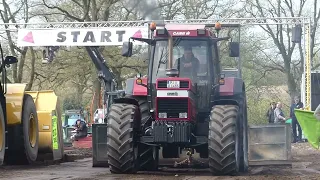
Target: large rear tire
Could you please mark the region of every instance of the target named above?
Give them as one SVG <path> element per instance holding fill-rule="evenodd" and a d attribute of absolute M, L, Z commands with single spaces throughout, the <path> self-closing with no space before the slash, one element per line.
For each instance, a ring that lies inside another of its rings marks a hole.
<path fill-rule="evenodd" d="M 9 153 L 6 154 L 8 164 L 16 164 L 20 165 L 29 164 L 33 164 L 36 162 L 38 155 L 39 133 L 38 124 L 38 120 L 36 108 L 35 104 L 31 95 L 25 94 L 23 99 L 22 118 L 22 124 L 15 126 L 11 132 L 14 137 L 14 142 L 9 142 L 9 149 Z"/>
<path fill-rule="evenodd" d="M 218 105 L 213 107 L 211 113 L 210 117 L 209 130 L 208 144 L 209 156 L 209 167 L 211 172 L 215 175 L 233 175 L 239 173 L 239 163 L 240 159 L 239 150 L 239 137 L 238 120 L 239 108 L 234 105 Z"/>
<path fill-rule="evenodd" d="M 109 165 L 111 173 L 119 174 L 128 173 L 136 173 L 138 169 L 137 162 L 138 158 L 138 147 L 136 141 L 136 136 L 140 125 L 139 121 L 140 117 L 139 110 L 137 106 L 129 104 L 112 104 L 107 118 L 108 125 L 107 130 L 107 141 L 108 157 Z"/>
<path fill-rule="evenodd" d="M 2 107 L 0 104 L 0 165 L 2 165 L 4 161 L 5 153 L 5 146 L 6 142 L 5 139 L 6 141 L 5 134 L 6 136 L 5 129 L 5 121 Z"/>
<path fill-rule="evenodd" d="M 246 102 L 242 105 L 243 107 L 243 113 L 241 117 L 240 115 L 240 122 L 242 126 L 241 132 L 241 136 L 240 141 L 242 138 L 242 146 L 241 150 L 242 155 L 240 159 L 240 172 L 248 172 L 249 165 L 248 156 L 248 128 L 247 111 L 247 106 L 246 101 L 243 102 Z"/>

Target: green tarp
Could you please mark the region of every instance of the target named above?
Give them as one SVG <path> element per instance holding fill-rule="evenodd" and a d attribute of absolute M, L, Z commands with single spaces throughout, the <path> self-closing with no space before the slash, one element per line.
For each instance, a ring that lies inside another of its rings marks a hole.
<path fill-rule="evenodd" d="M 300 125 L 303 131 L 305 136 L 308 140 L 308 141 L 314 148 L 319 149 L 320 131 L 320 121 L 317 120 L 314 116 L 314 112 L 312 111 L 308 111 L 297 109 L 295 110 L 295 114 Z"/>

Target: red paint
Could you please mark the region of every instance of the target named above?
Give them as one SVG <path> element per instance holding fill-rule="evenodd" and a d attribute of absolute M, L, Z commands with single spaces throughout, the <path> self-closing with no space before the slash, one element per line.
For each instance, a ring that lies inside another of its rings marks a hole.
<path fill-rule="evenodd" d="M 147 96 L 147 88 L 141 85 L 138 85 L 136 82 L 135 80 L 133 90 L 133 95 L 138 96 Z M 142 83 L 146 85 L 147 85 L 147 78 L 140 78 L 142 79 Z"/>
<path fill-rule="evenodd" d="M 156 97 L 155 102 L 155 119 L 157 120 L 174 121 L 190 121 L 195 120 L 195 106 L 193 105 L 194 103 L 189 97 L 188 100 L 188 113 L 187 111 L 188 115 L 187 118 L 158 118 L 158 106 L 157 108 L 158 102 L 157 104 L 158 99 L 183 99 L 187 97 L 159 97 L 161 98 Z"/>
<path fill-rule="evenodd" d="M 205 34 L 201 35 L 198 35 L 198 34 L 197 30 L 168 30 L 168 32 L 171 36 L 176 37 L 191 37 L 206 36 L 210 36 L 210 34 L 208 30 L 205 30 Z M 166 37 L 166 35 L 160 35 L 156 34 L 156 30 L 154 33 L 154 37 Z"/>
<path fill-rule="evenodd" d="M 169 34 L 174 37 L 174 36 L 181 37 L 189 37 L 206 36 L 210 36 L 210 31 L 204 27 L 206 26 L 204 25 L 198 25 L 194 24 L 190 25 L 176 24 L 166 24 L 165 27 Z M 197 30 L 201 30 L 199 29 L 205 30 L 205 34 L 203 35 L 198 35 L 198 34 Z M 155 30 L 154 35 L 154 37 L 165 37 L 165 35 L 157 35 Z"/>
<path fill-rule="evenodd" d="M 192 87 L 191 86 L 192 83 L 190 78 L 185 78 L 173 77 L 170 77 L 166 78 L 158 78 L 156 81 L 156 89 L 159 90 L 191 90 Z M 188 81 L 189 83 L 189 87 L 187 88 L 158 88 L 158 82 L 161 81 Z"/>
<path fill-rule="evenodd" d="M 135 33 L 132 37 L 137 38 L 142 38 L 142 35 L 141 30 L 139 30 L 136 32 Z"/>
<path fill-rule="evenodd" d="M 23 39 L 23 41 L 31 43 L 35 43 L 34 42 L 32 31 L 28 32 L 27 34 Z"/>
<path fill-rule="evenodd" d="M 220 91 L 219 91 L 221 96 L 230 96 L 234 95 L 234 82 L 235 78 L 233 77 L 228 77 L 226 78 L 225 79 L 225 83 L 224 85 L 220 85 Z"/>
<path fill-rule="evenodd" d="M 73 147 L 78 148 L 92 148 L 92 136 L 88 136 L 83 138 L 82 138 L 76 141 L 75 141 L 72 143 Z"/>

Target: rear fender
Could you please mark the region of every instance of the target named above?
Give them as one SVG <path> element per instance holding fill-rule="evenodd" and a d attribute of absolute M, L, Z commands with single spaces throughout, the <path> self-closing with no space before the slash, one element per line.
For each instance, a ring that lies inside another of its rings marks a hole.
<path fill-rule="evenodd" d="M 7 93 L 5 94 L 6 100 L 6 104 L 7 122 L 8 126 L 12 126 L 14 125 L 21 124 L 22 110 L 23 103 L 23 99 L 25 92 L 26 84 L 7 84 Z"/>
<path fill-rule="evenodd" d="M 220 85 L 218 89 L 217 87 L 218 92 L 215 94 L 213 102 L 213 105 L 235 105 L 239 106 L 244 103 L 246 98 L 245 85 L 242 79 L 234 77 L 226 77 L 225 79 L 225 83 L 224 85 Z"/>
<path fill-rule="evenodd" d="M 32 96 L 36 106 L 38 116 L 39 126 L 39 152 L 44 153 L 54 153 L 54 160 L 62 159 L 63 153 L 63 142 L 62 137 L 63 137 L 61 116 L 59 100 L 54 91 L 50 90 L 44 91 L 26 91 L 26 93 Z"/>
<path fill-rule="evenodd" d="M 141 85 L 138 85 L 136 82 L 136 78 L 129 78 L 131 79 L 127 79 L 126 83 L 126 87 L 125 92 L 127 95 L 140 96 L 147 96 L 147 88 Z M 141 78 L 143 84 L 147 84 L 147 78 Z"/>
<path fill-rule="evenodd" d="M 224 85 L 220 85 L 218 89 L 219 89 L 219 92 L 220 96 L 232 96 L 242 94 L 244 93 L 244 82 L 241 78 L 233 77 L 227 77 L 226 76 Z"/>

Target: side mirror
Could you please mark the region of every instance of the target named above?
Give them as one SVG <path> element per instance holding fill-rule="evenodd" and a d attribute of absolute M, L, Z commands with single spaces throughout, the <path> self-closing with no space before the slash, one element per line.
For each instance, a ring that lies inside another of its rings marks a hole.
<path fill-rule="evenodd" d="M 17 58 L 13 56 L 6 56 L 4 62 L 5 65 L 8 65 L 13 64 L 18 62 Z"/>
<path fill-rule="evenodd" d="M 238 42 L 229 42 L 229 56 L 232 57 L 239 57 L 240 55 L 240 43 Z"/>
<path fill-rule="evenodd" d="M 132 55 L 132 51 L 133 43 L 131 42 L 125 42 L 123 43 L 122 52 L 122 56 L 127 57 L 131 57 Z"/>

